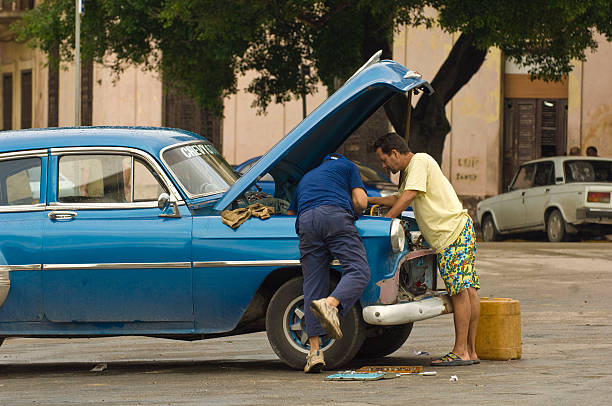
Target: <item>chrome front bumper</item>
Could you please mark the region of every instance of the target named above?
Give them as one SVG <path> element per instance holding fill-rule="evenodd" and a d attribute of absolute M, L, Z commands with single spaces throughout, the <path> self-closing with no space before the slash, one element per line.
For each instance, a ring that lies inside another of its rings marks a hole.
<path fill-rule="evenodd" d="M 416 301 L 386 305 L 373 305 L 363 308 L 362 314 L 365 322 L 374 325 L 399 325 L 418 321 L 453 312 L 452 303 L 446 293 L 429 297 Z"/>

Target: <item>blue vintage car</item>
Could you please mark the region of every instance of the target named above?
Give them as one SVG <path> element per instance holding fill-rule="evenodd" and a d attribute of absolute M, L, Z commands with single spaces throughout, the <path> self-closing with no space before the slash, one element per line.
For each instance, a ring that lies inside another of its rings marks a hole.
<path fill-rule="evenodd" d="M 266 330 L 273 349 L 289 367 L 303 368 L 308 347 L 304 331 L 302 282 L 295 217 L 282 214 L 301 177 L 341 144 L 366 118 L 391 98 L 419 89 L 430 90 L 428 83 L 392 60 L 368 64 L 260 159 L 245 175 L 240 178 L 206 139 L 190 132 L 164 128 L 116 127 L 60 128 L 0 132 L 0 342 L 7 337 L 89 337 L 134 335 L 194 340 Z M 360 301 L 341 322 L 344 336 L 341 340 L 323 339 L 328 368 L 336 368 L 357 356 L 385 356 L 400 347 L 411 332 L 413 322 L 452 311 L 445 293 L 436 290 L 435 255 L 417 242 L 400 220 L 362 215 L 356 224 L 365 244 L 372 278 Z M 251 218 L 235 230 L 222 223 L 220 212 L 261 202 L 274 206 L 281 211 L 265 220 Z M 260 175 L 270 172 L 282 186 L 275 197 L 263 197 L 251 189 Z M 336 260 L 329 265 L 334 279 L 339 279 L 343 267 Z"/>

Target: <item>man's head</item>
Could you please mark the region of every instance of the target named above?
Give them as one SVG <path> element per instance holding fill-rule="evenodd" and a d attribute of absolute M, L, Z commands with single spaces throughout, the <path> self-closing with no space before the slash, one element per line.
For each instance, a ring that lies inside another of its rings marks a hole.
<path fill-rule="evenodd" d="M 579 147 L 575 146 L 571 148 L 570 147 L 569 155 L 574 156 L 579 156 L 581 153 L 581 151 Z"/>
<path fill-rule="evenodd" d="M 388 168 L 392 173 L 396 173 L 401 170 L 405 169 L 408 164 L 411 152 L 406 142 L 400 136 L 392 132 L 381 136 L 375 141 L 374 146 L 376 153 L 382 164 L 383 168 Z"/>
<path fill-rule="evenodd" d="M 598 156 L 598 152 L 597 148 L 593 146 L 589 146 L 586 150 L 586 155 L 589 156 Z"/>

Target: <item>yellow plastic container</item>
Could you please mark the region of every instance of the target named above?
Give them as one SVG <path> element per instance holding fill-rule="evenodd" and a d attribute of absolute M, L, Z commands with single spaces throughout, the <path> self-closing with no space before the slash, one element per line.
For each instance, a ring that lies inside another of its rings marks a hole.
<path fill-rule="evenodd" d="M 480 301 L 481 306 L 480 315 L 476 339 L 476 350 L 479 358 L 489 360 L 499 360 L 520 359 L 522 355 L 521 326 L 520 313 L 520 301 L 507 298 L 495 298 L 483 297 Z"/>

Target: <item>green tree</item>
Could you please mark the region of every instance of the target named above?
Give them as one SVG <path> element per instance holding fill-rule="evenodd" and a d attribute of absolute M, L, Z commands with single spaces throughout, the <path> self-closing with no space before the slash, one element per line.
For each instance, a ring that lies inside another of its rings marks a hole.
<path fill-rule="evenodd" d="M 443 108 L 482 66 L 489 48 L 496 47 L 520 64 L 531 67 L 533 77 L 556 81 L 571 71 L 571 60 L 584 60 L 586 50 L 596 50 L 595 33 L 602 33 L 612 41 L 612 3 L 608 0 L 534 0 L 527 2 L 492 0 L 485 2 L 478 0 L 321 0 L 227 0 L 223 2 L 208 0 L 87 0 L 82 26 L 82 58 L 109 64 L 119 75 L 127 64 L 135 63 L 161 72 L 165 80 L 210 110 L 222 113 L 222 98 L 236 91 L 236 76 L 250 69 L 259 73 L 247 88 L 257 96 L 255 107 L 262 111 L 269 105 L 314 92 L 319 81 L 332 91 L 377 50 L 382 49 L 384 58 L 391 58 L 393 30 L 401 24 L 437 26 L 450 33 L 461 33 L 448 56 L 431 82 L 436 92 L 420 98 L 411 116 L 409 143 L 414 151 L 427 151 L 440 162 L 445 138 L 451 129 Z M 71 60 L 74 43 L 74 0 L 46 0 L 23 18 L 16 28 L 20 39 L 47 52 L 60 43 L 60 59 Z M 407 106 L 400 99 L 386 110 L 398 133 L 405 134 Z M 436 11 L 427 14 L 427 6 Z M 304 67 L 311 68 L 305 76 Z"/>

